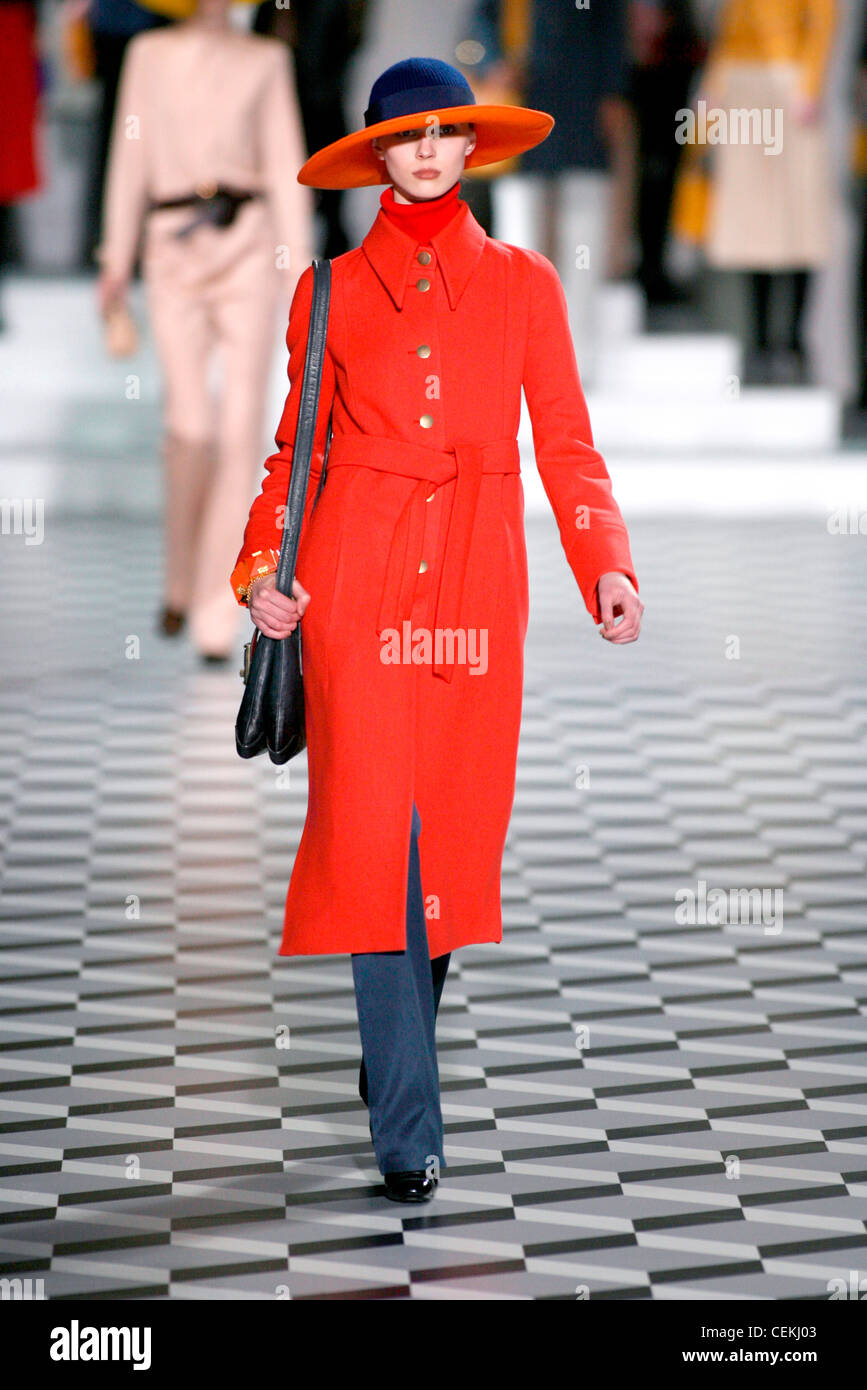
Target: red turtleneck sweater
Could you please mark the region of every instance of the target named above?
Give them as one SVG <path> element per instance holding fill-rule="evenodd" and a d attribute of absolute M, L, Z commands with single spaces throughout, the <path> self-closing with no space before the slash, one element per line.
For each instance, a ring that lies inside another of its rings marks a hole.
<path fill-rule="evenodd" d="M 457 181 L 451 188 L 437 198 L 411 203 L 400 203 L 395 200 L 393 186 L 386 187 L 380 198 L 380 203 L 387 217 L 409 236 L 423 244 L 429 243 L 431 237 L 444 227 L 459 210 L 460 181 Z"/>

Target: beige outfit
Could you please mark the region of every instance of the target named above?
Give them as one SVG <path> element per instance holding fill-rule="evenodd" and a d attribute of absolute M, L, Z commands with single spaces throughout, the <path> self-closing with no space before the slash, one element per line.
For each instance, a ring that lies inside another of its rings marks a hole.
<path fill-rule="evenodd" d="M 821 116 L 806 124 L 799 123 L 790 105 L 799 87 L 800 71 L 795 63 L 760 64 L 727 62 L 720 72 L 721 106 L 728 110 L 780 110 L 781 152 L 765 154 L 762 143 L 727 143 L 711 146 L 712 194 L 707 250 L 708 263 L 721 268 L 777 270 L 814 267 L 826 263 L 831 250 L 832 212 L 831 157 L 825 120 Z"/>
<path fill-rule="evenodd" d="M 759 136 L 749 136 L 746 123 L 737 142 L 708 143 L 713 174 L 707 247 L 708 263 L 719 267 L 773 271 L 813 267 L 827 261 L 831 248 L 831 162 L 827 128 L 821 108 L 817 118 L 801 124 L 793 108 L 796 96 L 821 100 L 837 24 L 838 0 L 723 0 L 702 85 L 713 106 L 725 110 L 727 123 L 747 121 L 747 112 L 770 124 Z M 780 152 L 765 154 L 765 144 L 778 144 Z"/>
<path fill-rule="evenodd" d="M 261 467 L 264 404 L 279 301 L 286 312 L 299 276 L 311 261 L 312 191 L 297 183 L 296 175 L 307 154 L 293 85 L 290 52 L 279 40 L 231 29 L 213 31 L 189 22 L 136 35 L 128 46 L 121 77 L 106 182 L 101 262 L 114 276 L 130 276 L 143 224 L 142 266 L 151 321 L 164 375 L 165 603 L 188 613 L 191 638 L 200 651 L 229 652 L 238 626 L 238 606 L 225 580 L 235 561 L 239 520 L 246 516 Z M 266 196 L 242 204 L 229 228 L 201 225 L 182 239 L 173 234 L 193 220 L 193 207 L 146 212 L 147 200 L 184 196 L 202 185 L 219 183 L 237 190 L 261 190 Z M 215 409 L 209 393 L 210 348 L 219 347 L 222 372 L 220 399 Z"/>

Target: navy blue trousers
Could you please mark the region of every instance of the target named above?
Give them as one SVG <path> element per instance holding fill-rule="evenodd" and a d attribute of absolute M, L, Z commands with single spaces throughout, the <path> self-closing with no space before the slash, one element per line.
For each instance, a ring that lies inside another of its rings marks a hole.
<path fill-rule="evenodd" d="M 442 1169 L 445 1165 L 435 1033 L 436 1018 L 451 953 L 430 959 L 426 932 L 418 844 L 421 823 L 418 809 L 413 805 L 407 892 L 406 950 L 352 954 L 352 968 L 363 1054 L 359 1082 L 360 1093 L 368 1104 L 374 1148 L 381 1173 L 430 1169 L 435 1158 Z"/>

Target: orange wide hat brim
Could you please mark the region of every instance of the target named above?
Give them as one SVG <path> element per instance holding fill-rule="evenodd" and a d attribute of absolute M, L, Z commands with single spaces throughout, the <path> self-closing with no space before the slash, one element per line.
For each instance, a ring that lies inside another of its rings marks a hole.
<path fill-rule="evenodd" d="M 197 0 L 137 0 L 137 4 L 144 8 L 162 16 L 173 20 L 182 21 L 192 17 L 196 9 Z M 256 0 L 233 0 L 233 3 L 249 4 L 256 3 Z"/>
<path fill-rule="evenodd" d="M 465 161 L 465 169 L 494 164 L 519 154 L 542 142 L 553 128 L 554 118 L 545 112 L 512 105 L 472 104 L 400 115 L 371 125 L 350 134 L 316 152 L 303 165 L 297 176 L 299 183 L 322 189 L 342 189 L 390 183 L 383 160 L 377 158 L 370 145 L 373 138 L 423 126 L 434 117 L 443 124 L 470 122 L 475 126 L 476 145 Z"/>

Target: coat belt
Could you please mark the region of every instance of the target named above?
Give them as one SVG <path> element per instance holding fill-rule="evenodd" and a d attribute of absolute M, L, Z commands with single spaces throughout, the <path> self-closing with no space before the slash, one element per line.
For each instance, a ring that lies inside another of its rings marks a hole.
<path fill-rule="evenodd" d="M 426 498 L 431 484 L 439 485 L 457 478 L 447 522 L 446 542 L 436 602 L 436 629 L 459 629 L 463 588 L 482 473 L 520 473 L 519 449 L 516 439 L 505 439 L 479 444 L 459 441 L 442 451 L 390 438 L 365 435 L 334 435 L 331 440 L 325 472 L 342 464 L 368 467 L 418 480 L 398 518 L 392 535 L 377 619 L 377 635 L 385 628 L 401 629 L 401 623 L 410 617 L 423 544 Z M 453 677 L 453 663 L 444 659 L 434 663 L 433 673 L 450 682 Z M 445 651 L 448 644 L 438 642 L 435 646 Z"/>

